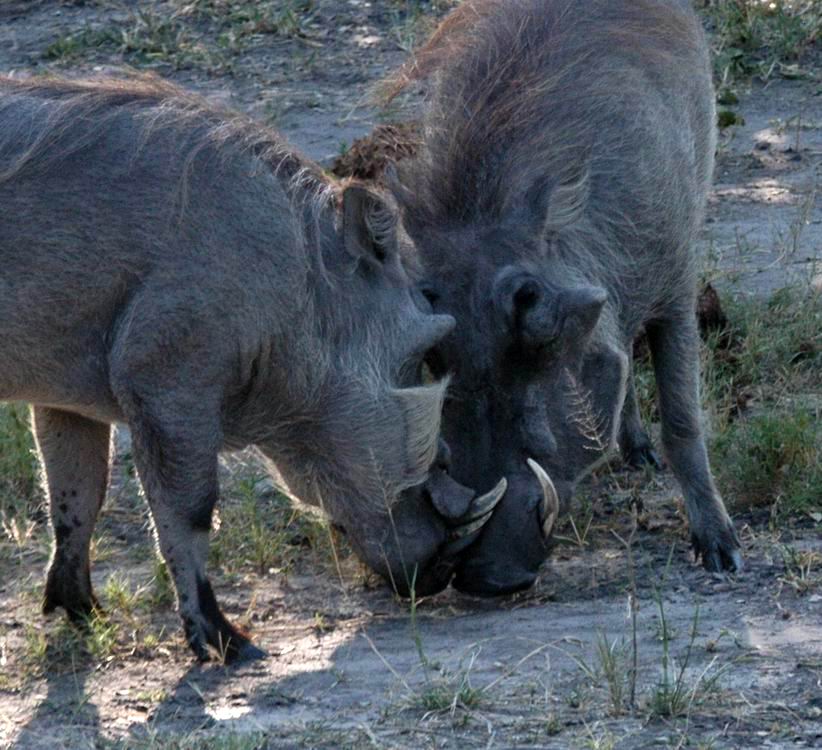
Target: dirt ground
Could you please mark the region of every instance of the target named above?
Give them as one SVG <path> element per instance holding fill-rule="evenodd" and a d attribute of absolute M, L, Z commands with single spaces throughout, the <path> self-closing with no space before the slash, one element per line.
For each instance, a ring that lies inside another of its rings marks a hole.
<path fill-rule="evenodd" d="M 709 575 L 691 562 L 677 488 L 668 473 L 647 476 L 616 469 L 593 479 L 580 494 L 593 514 L 579 513 L 576 530 L 568 523 L 534 590 L 514 597 L 481 601 L 450 591 L 411 606 L 366 578 L 348 556 L 337 567 L 306 553 L 283 573 L 217 575 L 215 587 L 228 615 L 247 623 L 269 659 L 235 668 L 193 663 L 168 603 L 154 606 L 120 630 L 119 646 L 102 657 L 31 655 L 61 627 L 38 614 L 45 554 L 41 544 L 25 549 L 0 572 L 0 747 L 31 749 L 176 746 L 210 737 L 215 747 L 586 748 L 822 748 L 822 585 L 817 570 L 804 570 L 787 560 L 785 550 L 822 552 L 819 518 L 775 528 L 765 511 L 736 514 L 748 567 L 737 579 Z M 103 49 L 43 57 L 57 39 L 86 28 L 128 26 L 140 4 L 6 0 L 0 7 L 0 71 L 89 70 L 125 61 L 158 72 L 272 123 L 306 153 L 325 164 L 382 118 L 397 116 L 368 106 L 369 86 L 403 59 L 417 29 L 398 10 L 402 2 L 320 1 L 294 34 L 252 34 L 242 55 L 192 66 Z M 790 283 L 810 284 L 822 274 L 822 76 L 751 84 L 735 108 L 746 123 L 724 131 L 705 233 L 706 272 L 723 294 L 765 295 Z M 115 571 L 137 588 L 153 578 L 151 561 L 133 552 L 149 545 L 145 513 L 127 473 L 127 438 L 123 439 L 93 575 L 98 591 Z M 636 711 L 627 711 L 634 636 L 636 640 Z M 666 655 L 677 711 L 665 711 L 664 671 Z M 638 527 L 628 560 L 632 499 L 639 499 Z M 629 591 L 635 584 L 637 607 L 632 625 Z M 611 661 L 597 649 L 614 642 Z M 207 18 L 194 28 L 210 30 Z"/>

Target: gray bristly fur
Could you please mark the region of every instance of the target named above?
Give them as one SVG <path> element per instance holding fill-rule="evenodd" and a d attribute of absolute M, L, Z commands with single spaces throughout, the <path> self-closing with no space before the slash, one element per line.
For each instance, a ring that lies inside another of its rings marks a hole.
<path fill-rule="evenodd" d="M 390 95 L 419 80 L 429 91 L 422 147 L 417 157 L 401 163 L 393 186 L 405 227 L 419 251 L 434 310 L 452 313 L 459 323 L 454 335 L 435 352 L 439 372 L 454 371 L 453 389 L 444 411 L 443 435 L 452 447 L 455 478 L 480 489 L 500 473 L 510 479 L 505 502 L 468 555 L 459 586 L 497 591 L 528 584 L 548 550 L 534 521 L 537 486 L 524 465 L 530 454 L 548 469 L 565 499 L 592 458 L 584 428 L 575 423 L 567 382 L 569 374 L 589 397 L 607 449 L 617 434 L 626 454 L 654 456 L 637 414 L 629 367 L 631 342 L 642 325 L 651 330 L 666 453 L 685 495 L 695 549 L 710 570 L 740 568 L 737 537 L 711 477 L 699 417 L 697 340 L 693 323 L 698 262 L 694 248 L 711 180 L 715 147 L 714 102 L 707 48 L 699 23 L 686 0 L 466 0 L 443 22 L 430 41 L 393 81 Z"/>
<path fill-rule="evenodd" d="M 45 475 L 55 539 L 43 608 L 63 607 L 76 619 L 95 608 L 88 572 L 88 545 L 107 482 L 110 422 L 124 421 L 132 428 L 135 462 L 152 512 L 158 543 L 173 578 L 189 644 L 204 659 L 207 643 L 231 658 L 260 654 L 220 613 L 205 573 L 210 516 L 217 497 L 217 451 L 257 444 L 279 467 L 305 502 L 321 505 L 356 540 L 389 523 L 389 510 L 404 491 L 422 483 L 435 456 L 445 384 L 406 389 L 405 373 L 417 371 L 424 351 L 453 325 L 453 320 L 421 311 L 401 263 L 390 206 L 359 186 L 328 183 L 317 167 L 292 151 L 275 133 L 153 77 L 83 81 L 0 79 L 0 400 L 24 400 L 34 404 L 34 427 Z"/>

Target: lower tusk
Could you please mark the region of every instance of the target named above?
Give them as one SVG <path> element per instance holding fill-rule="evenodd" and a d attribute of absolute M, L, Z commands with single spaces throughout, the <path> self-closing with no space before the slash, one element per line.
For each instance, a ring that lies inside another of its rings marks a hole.
<path fill-rule="evenodd" d="M 472 501 L 469 512 L 461 520 L 461 522 L 470 521 L 485 516 L 495 509 L 507 490 L 507 480 L 503 477 L 500 481 L 491 491 Z"/>
<path fill-rule="evenodd" d="M 543 500 L 541 516 L 542 529 L 544 538 L 548 539 L 550 536 L 559 513 L 559 498 L 554 484 L 549 475 L 539 463 L 534 460 L 529 458 L 527 461 L 529 468 L 534 472 L 540 484 L 543 494 Z"/>

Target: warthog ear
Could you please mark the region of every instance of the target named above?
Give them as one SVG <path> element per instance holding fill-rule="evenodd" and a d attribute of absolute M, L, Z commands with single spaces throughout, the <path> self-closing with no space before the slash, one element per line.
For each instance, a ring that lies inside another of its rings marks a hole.
<path fill-rule="evenodd" d="M 554 286 L 535 274 L 516 267 L 508 267 L 500 271 L 495 281 L 492 294 L 494 303 L 509 334 L 514 336 L 518 343 L 527 347 L 542 347 L 555 343 L 575 344 L 583 341 L 591 332 L 597 323 L 607 298 L 605 290 L 595 286 L 562 287 Z"/>
<path fill-rule="evenodd" d="M 396 252 L 396 215 L 378 195 L 359 185 L 349 185 L 342 193 L 343 235 L 344 245 L 349 254 L 356 259 L 379 265 L 385 265 Z"/>
<path fill-rule="evenodd" d="M 572 163 L 564 173 L 549 183 L 544 180 L 539 180 L 531 187 L 526 196 L 526 203 L 536 223 L 535 229 L 538 236 L 547 237 L 576 222 L 581 218 L 588 203 L 589 191 L 589 173 L 586 167 L 578 163 Z"/>

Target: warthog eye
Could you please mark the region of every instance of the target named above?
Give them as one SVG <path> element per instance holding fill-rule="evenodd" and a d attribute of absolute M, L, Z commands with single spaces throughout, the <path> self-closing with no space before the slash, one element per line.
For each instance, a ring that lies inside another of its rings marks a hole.
<path fill-rule="evenodd" d="M 435 382 L 441 379 L 447 375 L 449 371 L 448 366 L 442 354 L 438 348 L 432 347 L 425 355 L 423 362 L 423 378 L 424 382 Z M 432 380 L 425 380 L 430 377 Z"/>
<path fill-rule="evenodd" d="M 433 308 L 435 304 L 440 300 L 440 296 L 432 287 L 428 286 L 422 286 L 420 290 L 422 294 L 428 302 Z"/>

